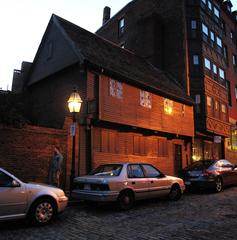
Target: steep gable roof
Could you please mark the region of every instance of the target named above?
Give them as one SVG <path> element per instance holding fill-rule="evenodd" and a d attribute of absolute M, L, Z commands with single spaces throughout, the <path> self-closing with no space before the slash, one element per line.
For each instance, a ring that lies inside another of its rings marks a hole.
<path fill-rule="evenodd" d="M 143 58 L 104 39 L 54 14 L 52 18 L 54 22 L 59 28 L 64 36 L 71 46 L 78 57 L 79 62 L 83 61 L 94 65 L 106 71 L 114 73 L 121 76 L 121 80 L 127 81 L 131 84 L 133 84 L 166 97 L 184 102 L 190 105 L 194 102 L 192 100 L 184 91 L 168 74 L 156 68 L 144 59 Z"/>

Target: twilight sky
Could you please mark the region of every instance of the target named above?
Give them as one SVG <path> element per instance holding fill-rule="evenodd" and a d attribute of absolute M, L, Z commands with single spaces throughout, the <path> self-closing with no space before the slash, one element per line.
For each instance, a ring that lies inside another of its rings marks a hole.
<path fill-rule="evenodd" d="M 107 6 L 111 7 L 111 16 L 113 15 L 131 0 L 0 0 L 0 27 L 1 31 L 0 46 L 0 89 L 9 90 L 11 89 L 13 69 L 20 69 L 22 60 L 32 62 L 51 16 L 53 13 L 74 23 L 94 33 L 102 24 L 103 7 Z M 237 9 L 237 0 L 232 0 L 234 10 Z"/>

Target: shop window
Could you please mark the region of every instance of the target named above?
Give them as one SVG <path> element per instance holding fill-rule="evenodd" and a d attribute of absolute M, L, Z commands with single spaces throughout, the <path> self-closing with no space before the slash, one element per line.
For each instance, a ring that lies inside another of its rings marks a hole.
<path fill-rule="evenodd" d="M 234 127 L 232 127 L 231 132 L 231 136 L 230 140 L 231 150 L 233 150 L 237 151 L 237 130 L 236 126 Z"/>

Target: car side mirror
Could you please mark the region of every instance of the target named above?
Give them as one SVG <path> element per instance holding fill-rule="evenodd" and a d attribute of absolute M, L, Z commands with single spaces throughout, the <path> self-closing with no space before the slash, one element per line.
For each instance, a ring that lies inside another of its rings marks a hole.
<path fill-rule="evenodd" d="M 20 187 L 20 182 L 19 184 L 16 180 L 12 180 L 11 187 Z"/>

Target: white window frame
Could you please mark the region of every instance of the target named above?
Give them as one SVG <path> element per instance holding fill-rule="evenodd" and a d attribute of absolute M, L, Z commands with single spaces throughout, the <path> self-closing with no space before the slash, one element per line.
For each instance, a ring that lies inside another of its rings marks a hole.
<path fill-rule="evenodd" d="M 202 24 L 202 31 L 205 35 L 209 36 L 209 29 L 207 25 L 203 23 Z"/>
<path fill-rule="evenodd" d="M 205 68 L 208 68 L 206 69 L 211 70 L 211 63 L 209 59 L 205 58 L 204 59 L 204 64 Z"/>
<path fill-rule="evenodd" d="M 192 20 L 191 23 L 191 28 L 192 30 L 196 30 L 197 28 L 197 21 L 196 20 Z"/>
<path fill-rule="evenodd" d="M 220 37 L 216 36 L 216 41 L 217 45 L 221 48 L 223 47 L 222 39 Z"/>
<path fill-rule="evenodd" d="M 213 31 L 210 31 L 210 38 L 214 43 L 215 41 L 215 35 Z"/>
<path fill-rule="evenodd" d="M 215 5 L 213 8 L 214 14 L 217 18 L 220 18 L 220 11 Z"/>
<path fill-rule="evenodd" d="M 233 54 L 232 57 L 232 61 L 234 66 L 236 66 L 237 62 L 237 56 Z"/>
<path fill-rule="evenodd" d="M 212 11 L 213 7 L 213 6 L 212 2 L 208 0 L 208 9 Z"/>
<path fill-rule="evenodd" d="M 195 65 L 199 65 L 199 55 L 193 55 L 193 64 Z"/>
<path fill-rule="evenodd" d="M 123 34 L 124 32 L 125 24 L 125 20 L 123 16 L 120 20 L 119 18 L 119 25 L 118 23 L 119 27 L 119 34 Z"/>
<path fill-rule="evenodd" d="M 213 73 L 217 75 L 217 65 L 213 63 L 212 66 Z"/>
<path fill-rule="evenodd" d="M 225 80 L 225 73 L 223 69 L 221 68 L 219 68 L 219 77 L 223 80 Z"/>

